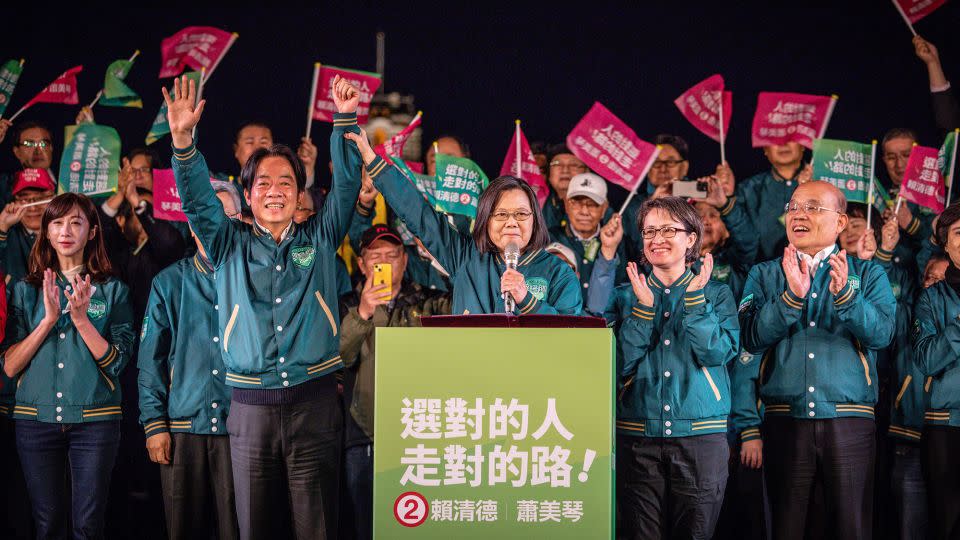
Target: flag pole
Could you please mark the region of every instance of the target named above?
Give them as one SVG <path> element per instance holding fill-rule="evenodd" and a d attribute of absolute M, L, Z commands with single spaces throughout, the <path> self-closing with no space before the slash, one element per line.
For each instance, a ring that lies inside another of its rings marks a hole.
<path fill-rule="evenodd" d="M 834 109 L 836 103 L 839 97 L 836 93 L 831 96 L 831 101 L 828 107 L 827 113 L 826 113 L 823 124 L 817 138 L 822 139 L 825 133 L 832 116 Z"/>
<path fill-rule="evenodd" d="M 719 125 L 720 141 L 721 161 L 721 165 L 726 164 L 725 153 L 725 144 L 724 121 L 723 110 L 724 90 L 720 89 L 719 94 Z"/>
<path fill-rule="evenodd" d="M 521 129 L 520 125 L 521 123 L 520 119 L 516 119 L 515 122 L 516 127 L 515 130 L 515 158 L 517 173 L 517 178 L 522 179 L 522 171 L 521 148 L 521 144 L 520 139 Z"/>
<path fill-rule="evenodd" d="M 900 5 L 896 0 L 892 0 L 894 5 L 908 27 L 911 33 L 914 37 L 918 35 L 917 34 L 913 26 L 908 17 Z"/>
<path fill-rule="evenodd" d="M 103 93 L 103 88 L 96 94 L 95 98 L 91 102 L 86 108 L 92 110 L 93 106 L 97 104 Z M 128 60 L 128 62 L 133 62 L 141 52 L 138 48 L 131 56 Z"/>
<path fill-rule="evenodd" d="M 22 66 L 24 65 L 25 61 L 24 57 L 19 60 L 19 66 L 21 69 L 21 73 L 22 71 Z M 2 118 L 2 114 L 0 114 L 0 118 Z M 11 96 L 13 91 L 14 90 L 11 90 Z"/>
<path fill-rule="evenodd" d="M 308 102 L 308 110 L 305 137 L 309 139 L 311 134 L 313 117 L 319 74 L 321 67 L 321 62 L 315 62 L 314 67 L 310 94 Z"/>
<path fill-rule="evenodd" d="M 867 228 L 871 228 L 871 219 L 874 189 L 875 163 L 877 140 L 873 139 L 871 147 L 871 161 L 869 179 L 869 184 L 867 202 Z"/>
<path fill-rule="evenodd" d="M 198 88 L 195 102 L 195 106 L 201 101 L 205 82 L 207 73 L 205 68 L 201 68 L 201 75 Z M 192 131 L 191 137 L 195 139 L 196 133 L 196 124 Z"/>
<path fill-rule="evenodd" d="M 946 206 L 950 206 L 951 202 L 952 193 L 955 177 L 954 179 L 957 151 L 957 145 L 960 140 L 960 128 L 955 128 L 954 132 L 955 138 L 949 168 L 947 171 L 949 174 L 950 182 L 946 202 Z"/>
<path fill-rule="evenodd" d="M 230 39 L 225 47 L 223 51 L 206 72 L 206 77 L 211 76 L 213 71 L 214 71 L 221 61 L 226 55 L 229 50 L 240 34 L 235 32 L 231 34 Z"/>
<path fill-rule="evenodd" d="M 657 145 L 652 155 L 645 166 L 641 175 L 640 180 L 633 188 L 628 195 L 621 208 L 618 213 L 618 214 L 622 216 L 624 212 L 634 196 L 635 196 L 638 189 L 646 178 L 656 159 L 659 155 L 662 149 L 662 145 Z"/>

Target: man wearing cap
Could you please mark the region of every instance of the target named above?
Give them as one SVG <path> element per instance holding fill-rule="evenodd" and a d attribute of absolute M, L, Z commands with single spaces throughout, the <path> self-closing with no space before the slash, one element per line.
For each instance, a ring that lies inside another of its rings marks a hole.
<path fill-rule="evenodd" d="M 613 243 L 614 237 L 602 234 L 601 220 L 609 208 L 606 183 L 600 176 L 589 172 L 576 175 L 569 181 L 564 207 L 568 222 L 566 226 L 555 226 L 549 230 L 552 240 L 566 246 L 574 252 L 584 299 L 586 303 L 594 267 L 601 265 L 614 267 L 615 282 L 626 281 L 625 267 L 626 257 L 618 239 Z M 620 220 L 619 215 L 614 215 L 606 224 L 611 227 L 619 227 Z"/>
<path fill-rule="evenodd" d="M 743 348 L 754 356 L 745 362 L 760 362 L 757 380 L 759 402 L 763 407 L 762 421 L 758 412 L 738 408 L 735 413 L 750 417 L 738 422 L 744 451 L 761 450 L 770 496 L 774 539 L 804 538 L 805 524 L 826 516 L 832 520 L 836 539 L 871 538 L 875 436 L 874 407 L 878 398 L 877 352 L 890 344 L 895 330 L 896 302 L 887 276 L 879 265 L 847 254 L 835 246 L 840 233 L 848 226 L 847 205 L 843 192 L 828 183 L 814 180 L 797 187 L 785 209 L 787 245 L 781 258 L 758 264 L 749 273 L 739 309 Z M 810 496 L 816 483 L 823 485 L 824 505 L 813 505 Z M 827 516 L 813 514 L 827 511 Z"/>
<path fill-rule="evenodd" d="M 48 170 L 40 168 L 35 169 L 31 168 L 16 172 L 13 190 L 13 201 L 6 205 L 0 215 L 0 260 L 2 260 L 7 282 L 16 281 L 26 275 L 30 251 L 41 226 L 41 219 L 47 204 L 55 195 L 56 185 Z"/>
<path fill-rule="evenodd" d="M 344 379 L 344 401 L 349 404 L 345 425 L 346 486 L 355 519 L 356 539 L 368 539 L 372 537 L 372 504 L 374 409 L 375 327 L 408 327 L 419 326 L 421 316 L 450 314 L 451 295 L 428 289 L 405 278 L 405 271 L 408 259 L 400 235 L 392 229 L 379 224 L 366 230 L 361 237 L 357 265 L 365 280 L 357 286 L 353 295 L 341 298 L 341 330 L 340 353 L 345 366 Z M 373 285 L 374 265 L 390 265 L 392 279 L 390 284 Z"/>

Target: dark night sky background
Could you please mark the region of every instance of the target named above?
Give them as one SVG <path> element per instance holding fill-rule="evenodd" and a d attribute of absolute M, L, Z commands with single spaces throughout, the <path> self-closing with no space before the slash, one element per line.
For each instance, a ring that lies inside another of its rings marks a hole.
<path fill-rule="evenodd" d="M 941 140 L 933 125 L 925 66 L 914 56 L 909 32 L 889 0 L 867 0 L 819 2 L 715 2 L 633 2 L 630 6 L 593 3 L 567 8 L 548 5 L 413 5 L 336 2 L 333 6 L 248 8 L 202 5 L 154 9 L 125 7 L 31 7 L 20 1 L 8 6 L 0 42 L 1 59 L 26 57 L 25 69 L 7 114 L 11 114 L 67 67 L 84 64 L 79 81 L 81 104 L 89 101 L 100 87 L 106 65 L 138 48 L 143 51 L 126 82 L 143 96 L 144 110 L 96 107 L 97 122 L 117 128 L 124 140 L 124 151 L 141 144 L 161 101 L 159 71 L 161 40 L 188 25 L 212 25 L 241 34 L 205 89 L 208 105 L 201 125 L 200 146 L 214 170 L 236 173 L 231 147 L 235 127 L 244 120 L 259 119 L 273 125 L 275 141 L 295 144 L 303 131 L 313 61 L 373 71 L 377 30 L 387 33 L 385 90 L 413 93 L 425 116 L 425 141 L 442 132 L 458 133 L 470 143 L 474 157 L 492 178 L 497 174 L 512 133 L 514 117 L 522 118 L 528 139 L 559 143 L 595 100 L 601 101 L 646 140 L 663 131 L 681 134 L 691 145 L 692 175 L 707 173 L 719 160 L 719 146 L 690 126 L 671 103 L 684 89 L 714 73 L 722 73 L 734 95 L 732 124 L 728 140 L 728 158 L 740 179 L 767 167 L 761 152 L 750 147 L 750 125 L 758 91 L 788 91 L 840 95 L 827 137 L 869 141 L 895 125 L 917 128 L 923 144 L 938 146 Z M 954 0 L 916 25 L 918 32 L 937 45 L 948 77 L 960 86 L 960 1 Z M 39 104 L 20 118 L 46 121 L 55 131 L 57 164 L 62 143 L 62 125 L 72 123 L 79 106 Z M 325 161 L 329 124 L 314 124 L 314 138 Z M 8 139 L 0 148 L 0 169 L 15 168 Z M 153 145 L 168 158 L 169 137 Z"/>

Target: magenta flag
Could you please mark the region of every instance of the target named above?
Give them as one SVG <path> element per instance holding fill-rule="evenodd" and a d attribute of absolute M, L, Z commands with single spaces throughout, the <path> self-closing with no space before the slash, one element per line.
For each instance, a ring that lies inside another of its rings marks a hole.
<path fill-rule="evenodd" d="M 935 148 L 920 146 L 914 146 L 910 154 L 899 193 L 904 199 L 939 213 L 945 209 L 945 183 L 938 164 L 939 150 Z"/>
<path fill-rule="evenodd" d="M 901 10 L 903 14 L 907 17 L 910 23 L 915 23 L 928 15 L 946 3 L 946 0 L 894 0 Z"/>
<path fill-rule="evenodd" d="M 208 76 L 212 71 L 229 48 L 237 35 L 214 27 L 200 26 L 191 26 L 184 29 L 171 36 L 164 39 L 161 44 L 161 69 L 159 77 L 164 78 L 178 75 L 188 66 L 196 71 L 206 70 Z"/>
<path fill-rule="evenodd" d="M 418 112 L 408 125 L 395 135 L 386 140 L 383 144 L 377 145 L 374 149 L 375 152 L 387 161 L 392 163 L 389 157 L 402 157 L 403 149 L 407 141 L 416 128 L 420 126 L 422 122 L 422 110 Z"/>
<path fill-rule="evenodd" d="M 381 83 L 381 78 L 379 74 L 330 66 L 322 66 L 319 72 L 313 109 L 313 119 L 326 122 L 333 122 L 333 115 L 337 110 L 332 95 L 332 82 L 335 76 L 339 75 L 353 84 L 360 91 L 360 102 L 357 110 L 358 124 L 365 124 L 369 115 L 370 104 L 375 93 Z"/>
<path fill-rule="evenodd" d="M 63 73 L 43 90 L 28 102 L 17 114 L 37 103 L 78 104 L 79 100 L 78 96 L 76 75 L 82 71 L 84 66 L 80 65 L 69 69 Z"/>
<path fill-rule="evenodd" d="M 698 83 L 678 97 L 674 102 L 677 107 L 686 119 L 701 132 L 718 142 L 722 142 L 726 139 L 729 129 L 732 105 L 732 93 L 724 90 L 724 81 L 721 75 L 716 74 Z M 720 121 L 721 113 L 720 107 L 721 103 L 720 98 L 722 92 L 722 98 L 723 141 L 721 139 Z"/>
<path fill-rule="evenodd" d="M 758 102 L 752 128 L 752 147 L 759 147 L 784 144 L 794 141 L 811 150 L 814 139 L 823 137 L 837 97 L 789 93 L 761 92 L 758 97 Z"/>
<path fill-rule="evenodd" d="M 566 138 L 568 148 L 591 169 L 609 181 L 632 191 L 642 182 L 658 153 L 657 147 L 639 138 L 635 132 L 599 102 L 595 102 L 593 106 L 574 128 Z"/>
<path fill-rule="evenodd" d="M 155 219 L 162 219 L 170 221 L 174 221 L 187 222 L 188 220 L 185 214 L 183 213 L 181 200 L 172 169 L 153 169 L 153 211 Z M 216 180 L 211 177 L 210 181 Z"/>
<path fill-rule="evenodd" d="M 549 192 L 546 181 L 536 161 L 528 142 L 517 121 L 516 128 L 500 171 L 500 176 L 509 175 L 523 179 L 534 189 L 539 205 L 542 207 L 548 196 Z M 518 149 L 520 158 L 518 160 Z"/>

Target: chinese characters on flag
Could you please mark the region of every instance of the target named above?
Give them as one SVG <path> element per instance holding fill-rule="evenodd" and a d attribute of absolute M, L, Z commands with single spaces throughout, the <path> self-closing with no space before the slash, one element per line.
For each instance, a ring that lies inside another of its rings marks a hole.
<path fill-rule="evenodd" d="M 914 146 L 909 157 L 899 194 L 905 199 L 919 205 L 930 209 L 937 213 L 943 212 L 945 206 L 945 186 L 938 161 L 939 149 L 921 146 Z"/>
<path fill-rule="evenodd" d="M 509 146 L 499 175 L 510 175 L 524 180 L 533 188 L 537 198 L 538 204 L 542 207 L 548 196 L 549 192 L 548 187 L 527 140 L 520 127 L 518 119 L 513 139 Z"/>
<path fill-rule="evenodd" d="M 591 169 L 609 181 L 633 191 L 642 181 L 659 152 L 656 146 L 640 139 L 630 128 L 599 102 L 595 102 L 593 106 L 568 135 L 566 140 L 568 148 Z"/>
<path fill-rule="evenodd" d="M 186 28 L 163 40 L 161 44 L 161 69 L 159 77 L 164 78 L 179 75 L 187 66 L 197 71 L 204 69 L 208 72 L 207 77 L 236 38 L 235 34 L 213 27 L 193 26 Z"/>
<path fill-rule="evenodd" d="M 369 115 L 370 103 L 381 83 L 381 79 L 379 74 L 339 68 L 330 66 L 324 66 L 319 69 L 313 105 L 313 119 L 326 122 L 333 122 L 333 114 L 338 112 L 332 96 L 332 82 L 335 76 L 339 75 L 351 83 L 360 93 L 360 102 L 357 109 L 357 118 L 358 124 L 365 124 Z"/>
<path fill-rule="evenodd" d="M 752 129 L 752 147 L 759 147 L 785 144 L 792 141 L 812 149 L 813 139 L 822 138 L 831 115 L 837 97 L 787 93 L 760 92 Z"/>
<path fill-rule="evenodd" d="M 721 75 L 716 74 L 698 83 L 678 97 L 674 102 L 678 109 L 689 122 L 700 131 L 717 142 L 724 142 L 729 131 L 730 117 L 732 106 L 732 93 L 724 90 L 724 81 Z M 722 116 L 723 127 L 721 136 L 720 122 Z M 722 111 L 720 96 L 722 92 L 723 97 L 722 102 Z"/>

